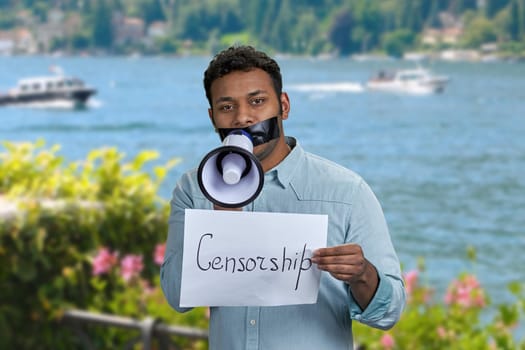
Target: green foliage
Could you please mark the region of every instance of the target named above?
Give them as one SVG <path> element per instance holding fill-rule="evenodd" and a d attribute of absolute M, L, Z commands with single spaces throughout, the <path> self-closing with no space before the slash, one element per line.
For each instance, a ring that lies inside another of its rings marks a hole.
<path fill-rule="evenodd" d="M 328 37 L 330 41 L 340 54 L 345 55 L 351 53 L 353 48 L 353 44 L 351 35 L 354 24 L 351 11 L 347 9 L 344 9 L 339 12 L 335 16 L 329 32 Z"/>
<path fill-rule="evenodd" d="M 226 48 L 233 45 L 240 44 L 251 45 L 255 45 L 254 40 L 254 38 L 247 32 L 239 32 L 241 33 L 229 34 L 223 35 L 220 39 L 220 44 L 221 48 Z"/>
<path fill-rule="evenodd" d="M 172 54 L 176 53 L 179 49 L 179 44 L 176 40 L 168 38 L 159 38 L 155 40 L 154 47 L 157 48 L 160 53 L 167 54 Z"/>
<path fill-rule="evenodd" d="M 473 47 L 478 48 L 484 43 L 488 43 L 495 42 L 498 37 L 496 30 L 490 21 L 484 17 L 480 16 L 477 16 L 468 22 L 465 31 L 464 35 L 462 39 L 463 45 L 467 47 Z"/>
<path fill-rule="evenodd" d="M 95 8 L 92 19 L 92 40 L 95 47 L 106 48 L 110 48 L 113 43 L 112 9 L 108 3 L 104 0 L 97 0 L 96 3 Z"/>
<path fill-rule="evenodd" d="M 382 43 L 384 51 L 389 55 L 395 57 L 402 57 L 404 52 L 411 47 L 415 40 L 415 38 L 412 32 L 408 30 L 404 29 L 399 30 L 385 34 L 382 39 Z"/>
<path fill-rule="evenodd" d="M 155 152 L 145 150 L 126 163 L 123 154 L 112 148 L 93 150 L 83 161 L 64 164 L 63 158 L 57 155 L 60 146 L 45 148 L 43 140 L 35 143 L 3 143 L 4 152 L 0 152 L 0 199 L 17 205 L 16 213 L 2 217 L 0 228 L 0 278 L 2 282 L 0 293 L 0 348 L 27 349 L 72 349 L 72 335 L 68 332 L 55 332 L 57 322 L 65 308 L 91 309 L 106 312 L 116 312 L 137 317 L 151 314 L 147 306 L 139 307 L 138 297 L 145 306 L 149 301 L 144 295 L 144 289 L 157 283 L 159 265 L 152 259 L 156 247 L 165 241 L 167 229 L 168 204 L 157 196 L 158 188 L 169 169 L 180 161 L 176 158 L 148 172 L 142 169 L 159 155 Z M 121 271 L 101 276 L 93 274 L 95 255 L 102 247 L 119 252 L 121 263 L 133 256 L 141 257 L 140 277 L 126 278 L 125 266 L 121 267 Z M 174 314 L 166 303 L 161 303 L 166 310 L 154 316 L 165 317 L 169 321 Z M 100 335 L 101 341 L 107 341 L 106 333 Z M 155 303 L 160 302 L 157 295 Z"/>
<path fill-rule="evenodd" d="M 516 56 L 516 55 L 525 56 L 525 43 L 522 43 L 511 42 L 507 43 L 503 43 L 500 48 L 502 51 L 503 55 Z"/>
<path fill-rule="evenodd" d="M 82 32 L 78 32 L 74 34 L 73 34 L 71 38 L 70 39 L 70 45 L 72 49 L 76 51 L 80 51 L 88 49 L 90 45 L 90 37 L 89 33 Z"/>
<path fill-rule="evenodd" d="M 344 1 L 322 0 L 311 1 L 301 0 L 277 0 L 255 1 L 227 0 L 205 0 L 197 2 L 186 0 L 171 1 L 163 0 L 109 0 L 50 2 L 40 0 L 10 1 L 0 1 L 0 28 L 11 29 L 21 25 L 16 16 L 25 5 L 33 17 L 26 22 L 46 22 L 49 10 L 60 9 L 67 15 L 78 14 L 82 17 L 84 24 L 76 33 L 68 33 L 67 37 L 59 36 L 63 42 L 55 42 L 51 49 L 86 50 L 86 34 L 92 49 L 124 54 L 139 50 L 149 53 L 174 53 L 175 43 L 192 42 L 192 49 L 216 50 L 218 39 L 226 35 L 248 33 L 252 41 L 280 52 L 300 54 L 314 54 L 335 51 L 343 55 L 384 49 L 385 45 L 381 38 L 389 38 L 387 46 L 396 54 L 402 51 L 418 49 L 416 41 L 410 41 L 407 48 L 403 48 L 399 40 L 393 38 L 401 31 L 406 30 L 415 38 L 428 28 L 441 29 L 452 26 L 461 27 L 473 16 L 485 20 L 483 25 L 476 21 L 467 31 L 463 46 L 478 48 L 481 41 L 498 39 L 498 43 L 525 41 L 525 0 L 461 0 L 354 0 Z M 141 46 L 134 43 L 117 41 L 117 29 L 113 20 L 115 15 L 130 16 L 142 19 L 146 27 L 154 21 L 165 21 L 168 27 L 166 40 L 152 48 L 148 45 Z"/>
<path fill-rule="evenodd" d="M 486 313 L 491 301 L 477 280 L 475 276 L 464 273 L 450 284 L 442 302 L 435 301 L 434 290 L 430 287 L 419 283 L 420 269 L 404 273 L 408 296 L 407 306 L 398 323 L 391 329 L 385 332 L 354 322 L 354 337 L 359 345 L 368 350 L 381 349 L 401 349 L 405 350 L 418 349 L 450 349 L 467 350 L 474 349 L 485 350 L 500 349 L 504 350 L 525 349 L 525 339 L 519 342 L 512 333 L 524 312 L 525 294 L 523 290 L 523 284 L 516 282 L 509 284 L 509 289 L 516 298 L 515 303 L 498 305 L 492 321 L 488 322 Z"/>
<path fill-rule="evenodd" d="M 7 13 L 4 12 L 6 11 L 0 11 L 0 30 L 4 30 L 12 28 L 16 25 L 16 20 L 11 14 Z"/>
<path fill-rule="evenodd" d="M 41 22 L 43 22 L 47 21 L 47 18 L 50 7 L 48 3 L 45 1 L 36 1 L 32 6 L 32 11 L 34 16 Z"/>

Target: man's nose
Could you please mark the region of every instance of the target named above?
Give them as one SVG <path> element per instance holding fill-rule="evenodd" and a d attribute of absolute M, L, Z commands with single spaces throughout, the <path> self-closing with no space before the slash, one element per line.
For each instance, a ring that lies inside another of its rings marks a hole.
<path fill-rule="evenodd" d="M 249 126 L 255 123 L 256 118 L 253 112 L 249 107 L 250 106 L 239 106 L 236 115 L 234 122 L 234 127 L 244 127 Z"/>

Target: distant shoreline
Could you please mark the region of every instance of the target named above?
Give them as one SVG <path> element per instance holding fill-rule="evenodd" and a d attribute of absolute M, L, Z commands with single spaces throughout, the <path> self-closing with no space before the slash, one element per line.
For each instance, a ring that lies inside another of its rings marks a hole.
<path fill-rule="evenodd" d="M 520 63 L 525 62 L 525 56 L 517 55 L 511 55 L 504 52 L 484 52 L 480 50 L 444 50 L 435 52 L 419 52 L 417 51 L 405 53 L 403 57 L 398 58 L 380 53 L 368 53 L 356 54 L 345 56 L 326 53 L 314 56 L 308 55 L 281 53 L 275 53 L 274 56 L 278 59 L 284 59 L 290 57 L 308 57 L 316 59 L 348 59 L 358 61 L 430 61 L 453 62 L 479 62 L 483 63 L 502 62 Z M 0 58 L 5 57 L 42 57 L 59 58 L 64 57 L 73 58 L 77 57 L 82 58 L 90 57 L 94 58 L 99 57 L 123 57 L 132 59 L 161 57 L 168 58 L 201 57 L 212 57 L 213 53 L 189 52 L 174 54 L 149 54 L 141 52 L 134 52 L 130 54 L 118 54 L 102 52 L 91 53 L 85 52 L 79 53 L 59 52 L 47 53 L 23 54 L 1 54 Z"/>

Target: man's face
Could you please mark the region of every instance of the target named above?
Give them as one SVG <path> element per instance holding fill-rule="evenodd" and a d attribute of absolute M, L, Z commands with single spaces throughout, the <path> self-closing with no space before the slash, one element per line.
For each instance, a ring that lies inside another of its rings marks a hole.
<path fill-rule="evenodd" d="M 289 109 L 289 102 L 286 94 L 276 95 L 271 78 L 266 72 L 260 69 L 254 69 L 247 72 L 241 71 L 236 71 L 228 74 L 214 81 L 211 86 L 212 107 L 209 110 L 209 115 L 215 128 L 245 128 L 275 116 L 279 116 L 279 125 L 282 125 L 281 121 L 287 118 Z M 254 153 L 261 161 L 272 153 L 276 145 L 279 140 L 273 140 L 255 147 Z"/>

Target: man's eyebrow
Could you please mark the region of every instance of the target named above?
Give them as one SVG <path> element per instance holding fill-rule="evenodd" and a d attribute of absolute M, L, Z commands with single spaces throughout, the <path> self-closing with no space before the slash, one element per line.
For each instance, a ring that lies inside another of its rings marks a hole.
<path fill-rule="evenodd" d="M 247 96 L 252 97 L 258 95 L 262 93 L 266 93 L 266 91 L 264 90 L 259 90 L 261 89 L 257 90 L 256 90 L 247 94 L 249 95 Z"/>
<path fill-rule="evenodd" d="M 218 98 L 215 100 L 215 103 L 228 102 L 234 101 L 235 100 L 231 97 L 227 96 L 223 96 Z M 250 97 L 256 96 L 260 94 L 267 93 L 267 92 L 268 91 L 259 89 L 248 93 L 247 96 Z"/>
<path fill-rule="evenodd" d="M 234 101 L 232 97 L 224 96 L 225 97 L 220 97 L 215 100 L 215 103 L 228 102 Z"/>

